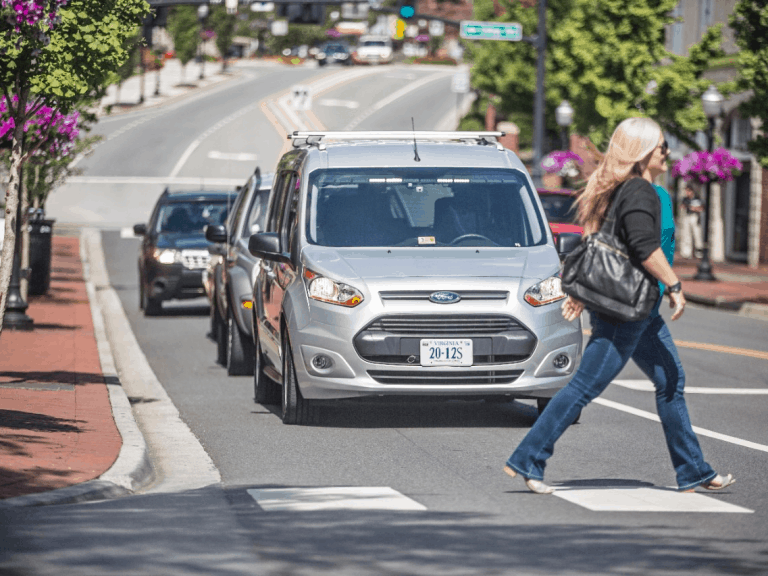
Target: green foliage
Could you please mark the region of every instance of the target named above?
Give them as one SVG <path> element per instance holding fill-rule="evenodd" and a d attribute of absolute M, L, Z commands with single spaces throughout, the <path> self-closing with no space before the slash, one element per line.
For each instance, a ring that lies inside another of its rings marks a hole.
<path fill-rule="evenodd" d="M 270 52 L 280 54 L 283 49 L 303 45 L 313 46 L 327 40 L 328 38 L 325 32 L 326 26 L 300 24 L 290 24 L 288 28 L 288 34 L 284 36 L 274 36 L 270 35 L 266 41 L 266 46 Z"/>
<path fill-rule="evenodd" d="M 61 111 L 68 111 L 80 100 L 116 81 L 116 71 L 126 58 L 126 51 L 123 45 L 124 39 L 132 33 L 150 8 L 144 0 L 71 0 L 59 10 L 61 20 L 48 34 L 50 42 L 9 32 L 0 36 L 0 85 L 15 93 L 30 89 L 32 98 L 40 97 L 56 104 Z"/>
<path fill-rule="evenodd" d="M 136 27 L 133 33 L 125 37 L 123 44 L 123 48 L 126 54 L 126 59 L 123 63 L 117 70 L 118 82 L 121 83 L 131 77 L 135 72 L 136 68 L 140 63 L 140 49 L 142 41 L 140 37 L 140 28 Z"/>
<path fill-rule="evenodd" d="M 554 110 L 562 100 L 568 100 L 575 110 L 572 131 L 588 136 L 597 145 L 604 144 L 618 123 L 630 116 L 649 115 L 657 119 L 667 129 L 687 139 L 706 125 L 699 98 L 707 84 L 700 78 L 710 59 L 719 56 L 720 28 L 712 28 L 700 43 L 692 48 L 688 57 L 673 57 L 664 49 L 664 28 L 672 19 L 669 15 L 678 0 L 549 0 L 547 10 L 547 40 L 545 97 L 547 129 L 557 132 Z M 469 53 L 474 62 L 472 73 L 473 86 L 500 97 L 500 114 L 526 113 L 532 110 L 536 84 L 536 48 L 527 42 L 477 41 L 469 43 Z M 525 7 L 517 0 L 496 0 L 506 12 L 502 17 L 494 17 L 494 0 L 476 0 L 474 17 L 478 20 L 517 22 L 523 25 L 523 36 L 534 36 L 537 30 L 537 6 Z M 653 79 L 659 85 L 655 93 L 647 94 L 646 89 Z"/>
<path fill-rule="evenodd" d="M 196 56 L 200 39 L 200 28 L 197 16 L 197 9 L 193 6 L 175 6 L 171 11 L 168 18 L 167 30 L 173 40 L 175 53 L 183 67 Z"/>
<path fill-rule="evenodd" d="M 755 154 L 764 168 L 768 168 L 768 107 L 768 32 L 768 4 L 763 0 L 741 0 L 736 6 L 730 20 L 730 24 L 735 33 L 737 45 L 742 49 L 738 55 L 737 67 L 740 74 L 737 83 L 737 89 L 753 91 L 751 97 L 741 105 L 740 110 L 745 117 L 756 117 L 762 120 L 763 135 L 755 137 L 749 144 L 750 151 Z"/>
<path fill-rule="evenodd" d="M 220 5 L 211 7 L 211 12 L 208 18 L 208 24 L 216 34 L 215 42 L 222 59 L 226 62 L 228 52 L 233 42 L 237 19 L 236 15 L 227 13 L 224 6 Z"/>

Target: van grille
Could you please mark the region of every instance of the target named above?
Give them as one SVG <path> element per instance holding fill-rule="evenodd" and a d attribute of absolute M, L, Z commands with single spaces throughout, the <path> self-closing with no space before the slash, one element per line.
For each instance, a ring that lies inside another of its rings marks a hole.
<path fill-rule="evenodd" d="M 372 370 L 367 372 L 373 379 L 382 384 L 397 385 L 473 385 L 506 384 L 514 382 L 524 372 L 520 370 L 491 370 L 479 371 L 457 370 L 432 370 L 422 369 L 402 371 Z"/>
<path fill-rule="evenodd" d="M 518 321 L 511 317 L 502 315 L 388 315 L 380 318 L 371 323 L 365 330 L 387 332 L 394 335 L 420 335 L 426 337 L 448 335 L 458 337 L 476 335 L 489 335 L 503 332 L 527 330 Z"/>

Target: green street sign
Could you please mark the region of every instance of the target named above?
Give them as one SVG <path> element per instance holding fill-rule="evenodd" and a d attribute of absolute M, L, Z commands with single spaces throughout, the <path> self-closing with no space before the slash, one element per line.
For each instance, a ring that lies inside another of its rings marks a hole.
<path fill-rule="evenodd" d="M 460 21 L 460 37 L 473 40 L 495 40 L 518 41 L 522 41 L 522 25 L 518 23 L 484 22 L 471 21 Z"/>

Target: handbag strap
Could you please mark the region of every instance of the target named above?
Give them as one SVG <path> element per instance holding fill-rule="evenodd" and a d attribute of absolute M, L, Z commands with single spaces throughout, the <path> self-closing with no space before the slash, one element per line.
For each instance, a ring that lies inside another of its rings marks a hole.
<path fill-rule="evenodd" d="M 601 232 L 608 233 L 612 236 L 616 237 L 616 227 L 617 223 L 616 214 L 617 211 L 621 193 L 626 189 L 626 184 L 630 180 L 626 180 L 617 187 L 612 195 L 612 198 L 608 213 L 603 222 L 600 229 Z M 610 225 L 610 232 L 608 229 Z"/>

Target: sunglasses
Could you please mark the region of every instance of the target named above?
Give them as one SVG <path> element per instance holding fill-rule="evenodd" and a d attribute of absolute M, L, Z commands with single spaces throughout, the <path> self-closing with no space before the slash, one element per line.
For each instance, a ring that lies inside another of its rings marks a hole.
<path fill-rule="evenodd" d="M 669 147 L 668 143 L 665 139 L 660 146 L 662 155 L 665 156 L 669 153 Z"/>

